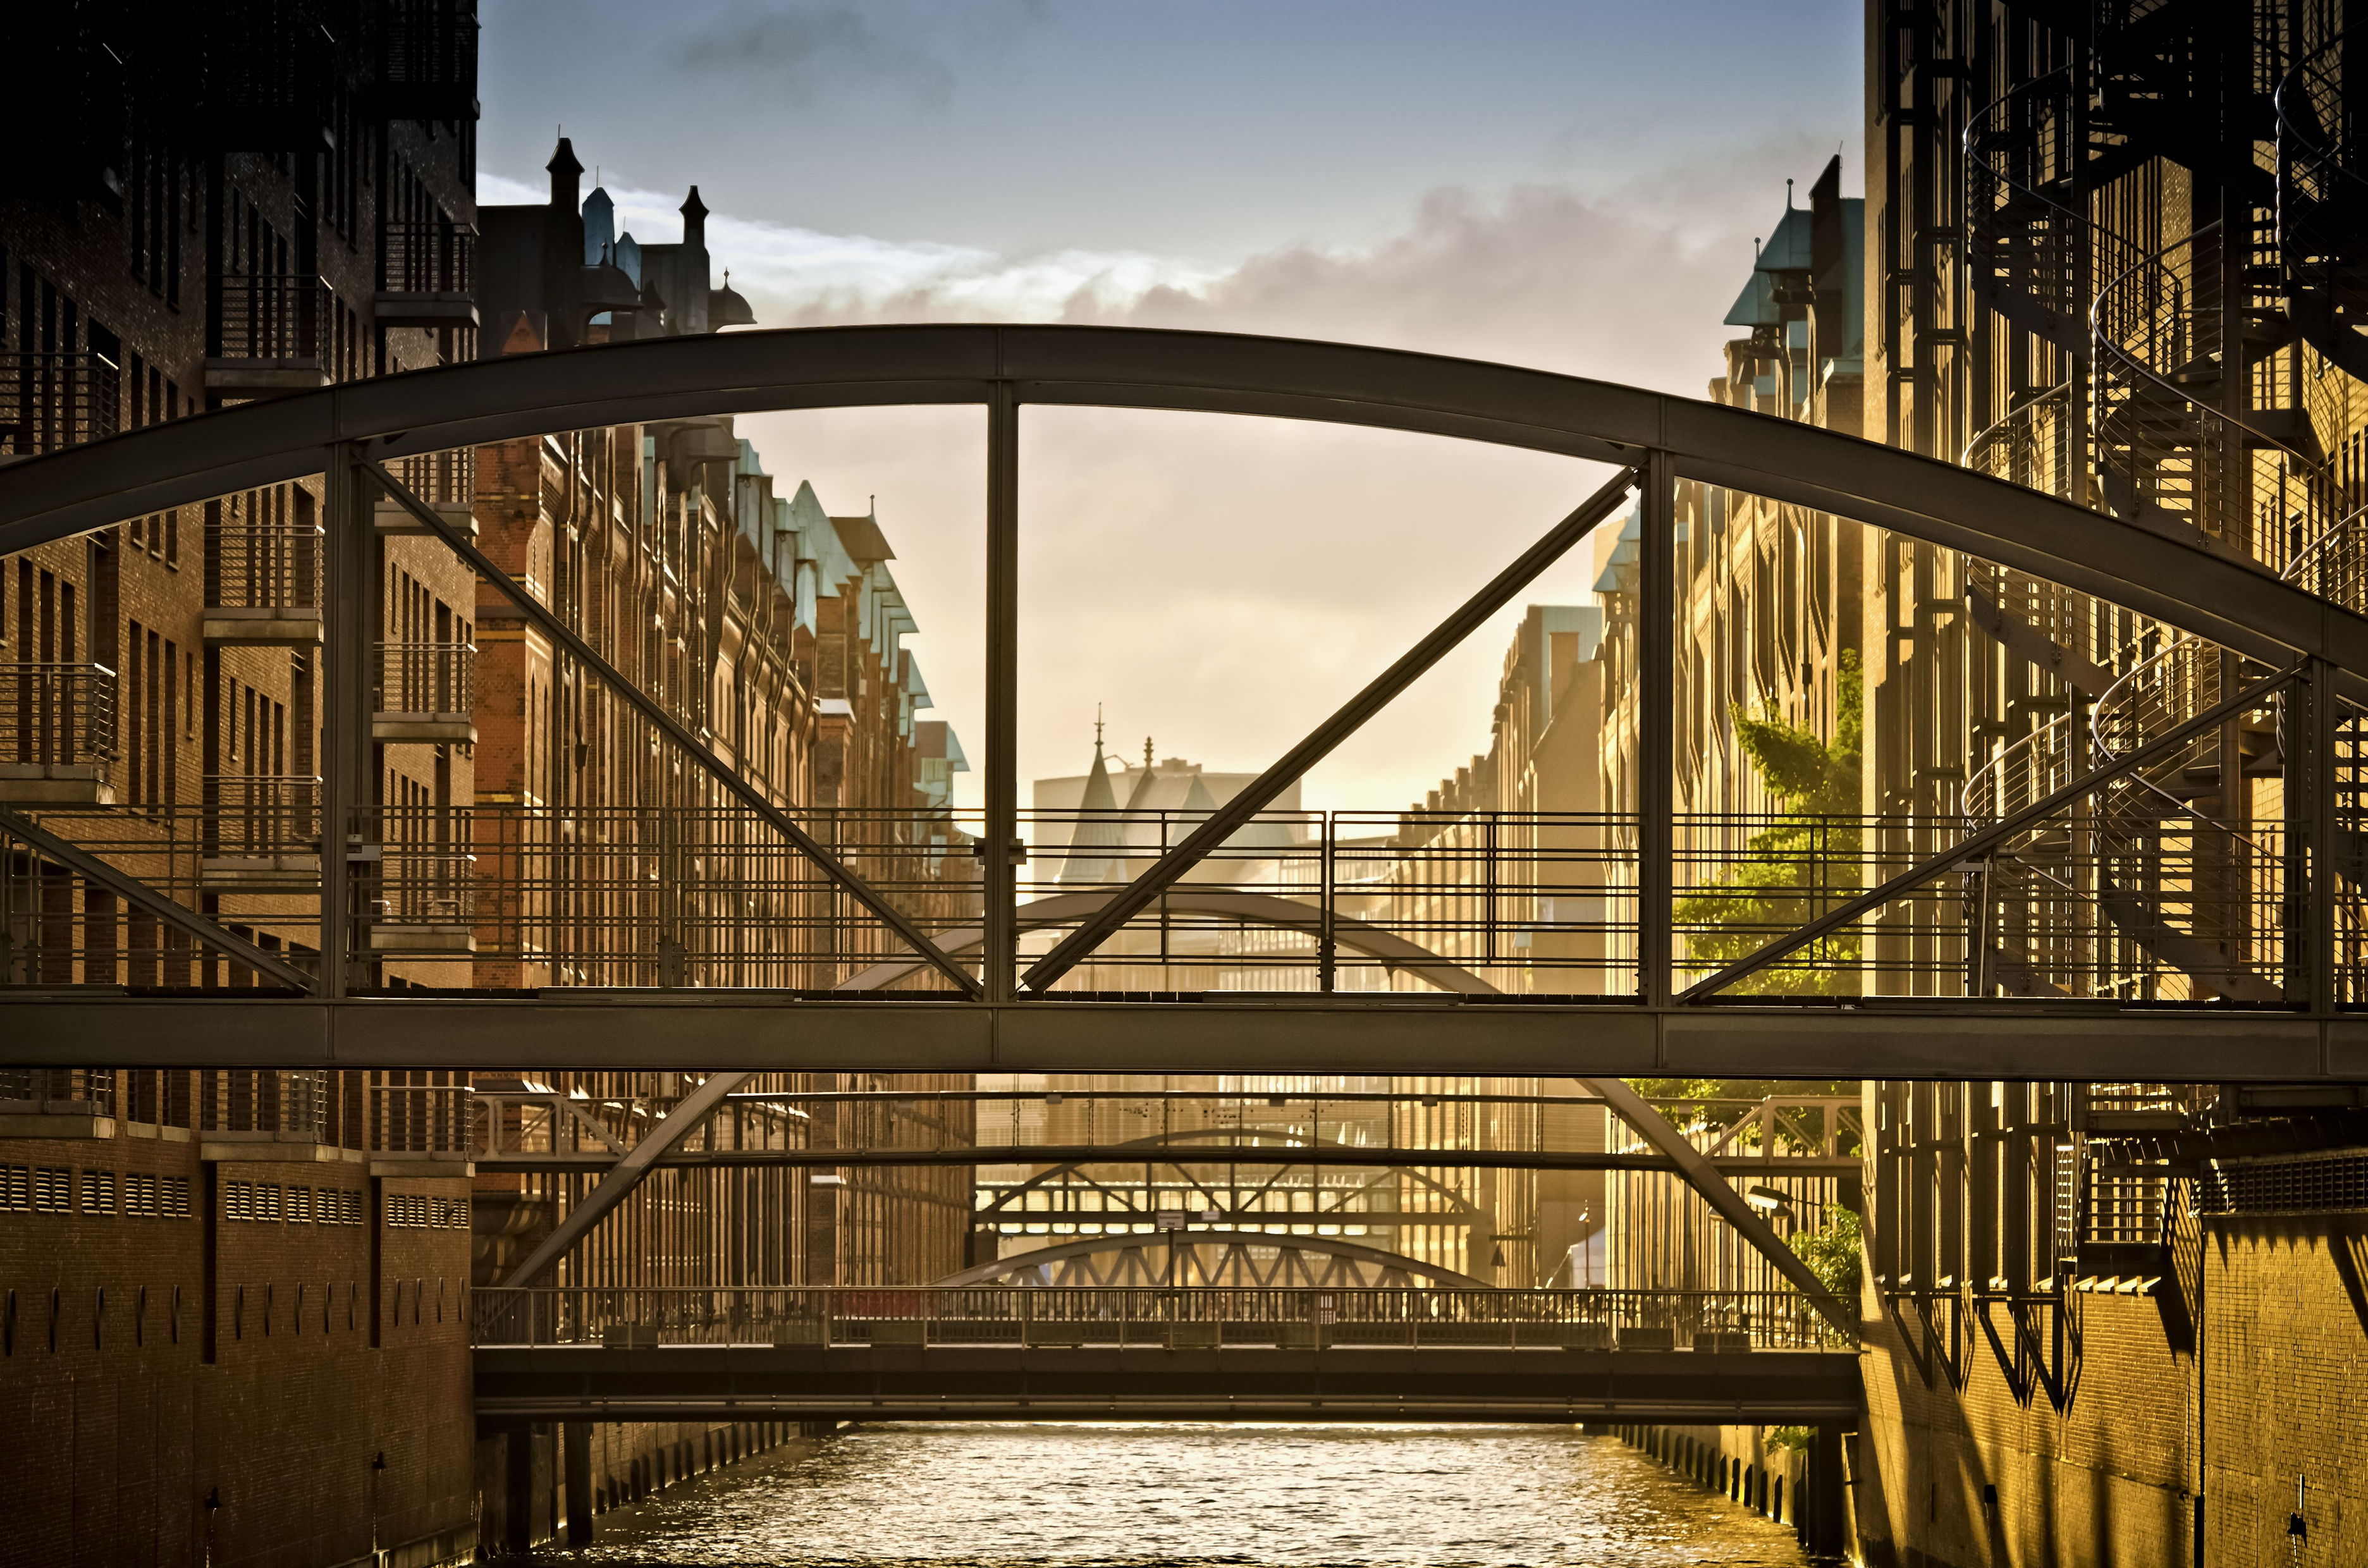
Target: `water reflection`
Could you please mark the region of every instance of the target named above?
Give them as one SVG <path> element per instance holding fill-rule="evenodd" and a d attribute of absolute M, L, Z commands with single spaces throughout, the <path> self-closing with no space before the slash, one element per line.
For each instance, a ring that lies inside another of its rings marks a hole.
<path fill-rule="evenodd" d="M 565 1561 L 686 1564 L 939 1564 L 961 1568 L 1011 1564 L 1507 1565 L 1802 1564 L 1791 1530 L 1691 1484 L 1616 1440 L 1558 1427 L 1439 1427 L 1104 1425 L 882 1426 L 788 1446 L 731 1472 L 682 1484 L 638 1506 L 600 1516 L 596 1546 L 548 1555 Z"/>

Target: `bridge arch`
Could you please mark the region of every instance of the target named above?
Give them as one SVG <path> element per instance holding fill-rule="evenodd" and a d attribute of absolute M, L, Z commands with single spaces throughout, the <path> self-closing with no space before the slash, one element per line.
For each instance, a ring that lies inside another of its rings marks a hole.
<path fill-rule="evenodd" d="M 1440 991 L 1467 995 L 1500 995 L 1499 989 L 1474 971 L 1422 946 L 1370 923 L 1335 913 L 1328 926 L 1337 944 L 1420 978 Z M 1248 925 L 1313 934 L 1326 927 L 1324 913 L 1315 905 L 1274 894 L 1225 891 L 1200 891 L 1176 888 L 1161 895 L 1164 906 L 1174 913 L 1218 916 Z M 1099 891 L 1055 894 L 1019 905 L 1017 923 L 1022 931 L 1074 924 L 1098 912 L 1113 894 Z M 871 966 L 840 983 L 835 989 L 846 992 L 878 991 L 930 967 L 926 958 L 897 957 Z M 940 951 L 952 955 L 978 950 L 986 939 L 983 925 L 946 930 L 933 937 Z"/>
<path fill-rule="evenodd" d="M 977 1265 L 933 1282 L 946 1288 L 985 1285 L 1187 1286 L 1234 1283 L 1264 1287 L 1361 1288 L 1425 1287 L 1493 1290 L 1488 1281 L 1385 1250 L 1322 1235 L 1277 1235 L 1255 1231 L 1215 1229 L 1161 1233 L 1116 1233 L 1074 1240 Z M 1152 1269 L 1143 1255 L 1154 1251 L 1171 1252 L 1176 1270 Z M 1249 1256 L 1253 1249 L 1273 1251 L 1277 1256 L 1263 1271 Z M 1310 1266 L 1310 1257 L 1325 1260 L 1322 1267 Z M 1113 1267 L 1092 1267 L 1107 1256 Z M 1236 1280 L 1223 1278 L 1229 1271 L 1244 1276 Z"/>
<path fill-rule="evenodd" d="M 1677 1165 L 1682 1177 L 1832 1324 L 1849 1333 L 1855 1307 L 1834 1299 L 1813 1272 L 1751 1208 L 1708 1160 L 1625 1083 L 1616 1077 L 1577 1079 Z M 1429 949 L 1366 922 L 1334 915 L 1333 939 L 1416 973 L 1440 989 L 1469 995 L 1502 994 L 1489 981 Z M 1224 915 L 1248 924 L 1265 924 L 1290 929 L 1313 929 L 1322 914 L 1313 906 L 1270 894 L 1169 889 L 1163 896 L 1173 909 Z M 1019 930 L 1085 920 L 1117 894 L 1098 892 L 1055 895 L 1019 905 L 1015 915 Z M 889 960 L 843 982 L 839 990 L 875 990 L 922 968 L 924 959 Z M 937 938 L 940 951 L 951 956 L 984 946 L 983 927 L 948 931 Z"/>
<path fill-rule="evenodd" d="M 1774 416 L 1631 387 L 1506 365 L 1336 343 L 1156 329 L 1052 325 L 904 325 L 801 329 L 671 338 L 511 357 L 367 381 L 222 410 L 35 458 L 0 472 L 0 555 L 221 494 L 321 472 L 336 448 L 379 460 L 567 429 L 676 417 L 802 408 L 1017 402 L 1285 417 L 1434 435 L 1625 464 L 1664 450 L 1679 475 L 1857 518 L 2107 599 L 2260 659 L 2283 665 L 2299 653 L 2327 659 L 2356 690 L 2368 686 L 2368 619 L 2280 581 L 2266 570 L 1952 464 Z"/>
<path fill-rule="evenodd" d="M 1044 1188 L 1060 1177 L 1094 1165 L 1133 1164 L 1133 1158 L 1121 1159 L 1120 1154 L 1140 1155 L 1145 1164 L 1177 1165 L 1209 1163 L 1194 1160 L 1189 1148 L 1182 1147 L 1199 1137 L 1238 1136 L 1233 1130 L 1215 1128 L 1161 1134 L 1112 1145 L 1107 1153 L 1093 1158 L 1061 1162 L 1008 1188 L 992 1203 L 974 1211 L 974 1220 L 1031 1212 L 1007 1207 L 1016 1199 Z M 1447 1186 L 1413 1166 L 1377 1163 L 1373 1168 L 1399 1172 L 1450 1206 L 1440 1210 L 1422 1211 L 1425 1216 L 1468 1220 L 1481 1211 Z M 1236 1151 L 1226 1155 L 1229 1163 L 1287 1165 L 1293 1164 L 1289 1154 L 1310 1145 L 1301 1142 L 1272 1145 L 1276 1157 L 1271 1161 L 1244 1160 Z M 1294 1218 L 1281 1222 L 1304 1222 Z"/>

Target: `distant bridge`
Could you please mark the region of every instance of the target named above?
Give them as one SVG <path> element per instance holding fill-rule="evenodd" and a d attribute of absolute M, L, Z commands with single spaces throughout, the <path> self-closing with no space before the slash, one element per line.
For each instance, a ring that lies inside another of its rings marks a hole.
<path fill-rule="evenodd" d="M 1723 1423 L 1838 1426 L 1855 1420 L 1861 1401 L 1857 1354 L 1798 1298 L 1777 1292 L 1543 1291 L 1474 1290 L 491 1290 L 477 1292 L 476 1407 L 481 1422 L 718 1420 L 1226 1420 Z"/>

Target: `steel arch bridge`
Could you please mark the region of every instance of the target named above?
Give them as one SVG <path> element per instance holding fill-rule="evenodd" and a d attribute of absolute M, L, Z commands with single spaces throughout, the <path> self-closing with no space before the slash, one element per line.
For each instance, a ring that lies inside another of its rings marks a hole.
<path fill-rule="evenodd" d="M 1490 1282 L 1389 1251 L 1323 1235 L 1280 1235 L 1250 1230 L 1209 1229 L 1150 1233 L 1110 1233 L 1064 1242 L 979 1264 L 934 1282 L 939 1287 L 1004 1285 L 1047 1287 L 1239 1287 L 1336 1289 L 1441 1288 L 1494 1289 Z"/>
<path fill-rule="evenodd" d="M 354 942 L 351 866 L 326 857 L 317 960 L 265 951 L 13 812 L 0 828 L 53 863 L 189 932 L 295 993 L 288 997 L 44 996 L 12 1001 L 0 1062 L 38 1065 L 677 1066 L 791 1070 L 1424 1072 L 1451 1060 L 1463 1073 L 2287 1080 L 2368 1078 L 2368 1020 L 2342 1011 L 2336 906 L 2338 702 L 2368 699 L 2368 619 L 2245 562 L 1943 462 L 1748 411 L 1532 369 L 1347 345 L 1144 329 L 985 325 L 835 328 L 669 339 L 448 367 L 245 405 L 40 457 L 0 472 L 0 554 L 237 489 L 326 475 L 324 803 L 333 820 L 351 821 L 370 792 L 365 551 L 375 497 L 384 492 L 513 601 L 518 615 L 598 674 L 609 666 L 382 465 L 444 448 L 609 424 L 775 409 L 970 403 L 987 412 L 988 632 L 983 954 L 977 967 L 959 963 L 643 693 L 618 692 L 932 967 L 939 991 L 849 998 L 733 994 L 410 996 L 365 995 L 368 962 Z M 1022 972 L 1015 886 L 1019 419 L 1026 404 L 1228 413 L 1361 426 L 1551 452 L 1618 465 L 1622 472 L 1350 703 Z M 2273 673 L 2227 701 L 1689 986 L 1674 953 L 1670 630 L 1675 486 L 1682 477 L 1854 518 L 2116 603 L 2242 655 Z M 1059 1000 L 1050 987 L 1626 498 L 1640 496 L 1642 550 L 1634 995 L 1603 1000 L 1479 999 L 1440 1011 L 1374 996 Z M 2276 694 L 2293 704 L 2299 843 L 2290 974 L 2273 999 L 2247 1006 L 1903 996 L 1776 1003 L 1727 994 L 1732 983 L 1979 857 L 2009 835 Z"/>
<path fill-rule="evenodd" d="M 1065 1157 L 999 1193 L 992 1202 L 973 1211 L 973 1224 L 1037 1222 L 1030 1217 L 1059 1215 L 1062 1222 L 1089 1223 L 1092 1210 L 1030 1210 L 1024 1199 L 1064 1183 L 1079 1172 L 1097 1166 L 1167 1166 L 1180 1172 L 1187 1166 L 1220 1164 L 1305 1169 L 1311 1151 L 1324 1157 L 1326 1165 L 1348 1165 L 1339 1156 L 1362 1151 L 1301 1141 L 1244 1147 L 1194 1148 L 1201 1140 L 1238 1137 L 1231 1129 L 1211 1128 L 1160 1134 L 1114 1144 L 1084 1157 Z M 1415 1222 L 1474 1218 L 1480 1211 L 1444 1184 L 1406 1161 L 1421 1157 L 1421 1152 L 1393 1148 L 1374 1151 L 1370 1166 L 1349 1165 L 1350 1169 L 1370 1168 L 1407 1177 L 1440 1208 L 1407 1213 Z M 1368 1222 L 1383 1211 L 1336 1210 L 1275 1215 L 1280 1224 Z M 1024 1145 L 1014 1147 L 1006 1164 L 1036 1164 Z"/>
<path fill-rule="evenodd" d="M 1645 1140 L 1685 1182 L 1821 1314 L 1847 1334 L 1852 1309 L 1833 1297 L 1815 1273 L 1733 1187 L 1713 1161 L 1698 1150 L 1634 1090 L 1618 1078 L 1581 1079 L 1580 1083 Z M 506 1285 L 524 1288 L 538 1278 L 613 1211 L 643 1179 L 754 1074 L 736 1070 L 715 1072 L 646 1133 L 515 1269 Z M 1496 994 L 1486 980 L 1400 937 L 1350 921 L 1338 936 L 1423 977 L 1450 994 Z M 1248 924 L 1304 928 L 1315 912 L 1292 900 L 1235 892 L 1212 894 L 1187 890 L 1167 895 L 1180 904 Z M 1051 925 L 1087 920 L 1108 906 L 1113 894 L 1088 893 L 1036 901 L 1019 910 L 1020 923 Z M 854 993 L 891 985 L 912 973 L 917 960 L 894 961 L 868 969 L 846 983 Z M 1160 1138 L 1137 1144 L 1146 1157 L 1181 1158 L 1175 1141 Z M 983 932 L 954 931 L 940 937 L 957 953 L 984 940 Z M 1405 1151 L 1375 1154 L 1403 1165 Z M 1285 1159 L 1295 1151 L 1279 1145 L 1273 1153 Z M 1034 1180 L 1041 1181 L 1064 1168 L 1057 1165 Z"/>

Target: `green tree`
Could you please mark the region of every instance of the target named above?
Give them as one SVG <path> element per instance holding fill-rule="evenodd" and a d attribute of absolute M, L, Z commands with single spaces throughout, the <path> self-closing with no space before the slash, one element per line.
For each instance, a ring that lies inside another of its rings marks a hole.
<path fill-rule="evenodd" d="M 1749 838 L 1738 861 L 1709 886 L 1677 902 L 1674 915 L 1695 964 L 1713 970 L 1748 957 L 1782 932 L 1812 920 L 1859 882 L 1862 845 L 1860 812 L 1863 707 L 1862 669 L 1856 651 L 1845 651 L 1838 672 L 1838 719 L 1830 740 L 1774 717 L 1752 715 L 1736 707 L 1732 716 L 1738 742 L 1768 792 L 1782 804 L 1772 822 Z M 1859 935 L 1845 929 L 1832 934 L 1741 980 L 1727 990 L 1736 994 L 1829 994 L 1840 992 L 1861 955 Z"/>
<path fill-rule="evenodd" d="M 1859 1213 L 1838 1205 L 1828 1208 L 1824 1222 L 1817 1230 L 1796 1233 L 1790 1239 L 1790 1244 L 1832 1293 L 1845 1301 L 1855 1302 L 1859 1295 L 1861 1262 L 1861 1221 Z"/>
<path fill-rule="evenodd" d="M 1712 969 L 1748 957 L 1785 928 L 1805 924 L 1859 881 L 1862 843 L 1860 824 L 1864 696 L 1861 662 L 1855 650 L 1844 652 L 1839 660 L 1836 732 L 1830 740 L 1776 718 L 1734 710 L 1732 718 L 1739 744 L 1769 793 L 1782 804 L 1773 822 L 1748 839 L 1740 860 L 1712 885 L 1676 903 L 1677 923 L 1696 962 Z M 1721 1119 L 1717 1100 L 1758 1100 L 1772 1095 L 1856 1096 L 1855 1081 L 1632 1079 L 1638 1093 L 1664 1102 L 1661 1113 L 1685 1131 L 1701 1131 Z M 1834 994 L 1861 957 L 1856 932 L 1837 933 L 1741 981 L 1732 991 L 1742 994 Z M 1808 1123 L 1821 1134 L 1820 1117 L 1812 1114 Z M 1845 1137 L 1845 1153 L 1856 1142 Z"/>

